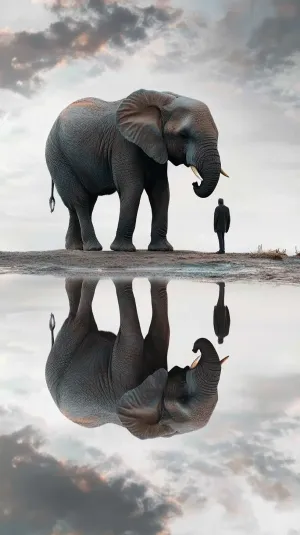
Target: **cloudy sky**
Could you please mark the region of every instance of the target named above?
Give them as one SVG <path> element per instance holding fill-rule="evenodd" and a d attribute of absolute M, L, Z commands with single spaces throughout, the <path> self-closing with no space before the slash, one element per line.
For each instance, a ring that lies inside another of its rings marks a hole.
<path fill-rule="evenodd" d="M 298 0 L 213 0 L 209 2 L 194 0 L 142 0 L 138 2 L 103 0 L 11 0 L 0 5 L 0 170 L 1 174 L 0 193 L 0 250 L 35 250 L 63 248 L 68 219 L 66 210 L 58 196 L 55 212 L 49 213 L 50 178 L 44 159 L 45 140 L 56 117 L 65 106 L 78 98 L 92 96 L 110 100 L 123 98 L 138 88 L 168 90 L 200 99 L 209 105 L 219 129 L 219 146 L 223 166 L 231 178 L 223 177 L 211 198 L 202 200 L 195 196 L 192 189 L 193 175 L 185 168 L 169 166 L 171 197 L 169 224 L 169 239 L 175 248 L 216 251 L 216 238 L 212 230 L 212 216 L 219 196 L 223 196 L 232 211 L 232 227 L 227 238 L 227 250 L 255 250 L 260 243 L 264 248 L 283 247 L 293 254 L 297 245 L 300 249 L 299 179 L 300 99 L 299 73 L 300 63 L 300 5 Z M 94 214 L 96 231 L 104 249 L 108 249 L 115 235 L 119 206 L 118 195 L 98 199 Z M 143 195 L 133 242 L 139 249 L 148 247 L 150 233 L 150 209 L 147 197 Z"/>
<path fill-rule="evenodd" d="M 0 443 L 0 535 L 141 535 L 194 535 L 201 524 L 204 533 L 218 533 L 242 535 L 299 535 L 300 517 L 300 404 L 299 323 L 298 314 L 300 291 L 298 287 L 232 283 L 226 284 L 225 300 L 231 314 L 231 329 L 223 345 L 219 347 L 213 328 L 213 310 L 218 298 L 218 285 L 192 281 L 171 281 L 168 286 L 169 314 L 171 334 L 168 358 L 168 367 L 189 365 L 195 356 L 192 352 L 193 343 L 200 335 L 209 338 L 222 357 L 229 353 L 230 357 L 223 369 L 219 386 L 219 400 L 208 427 L 180 437 L 141 441 L 122 428 L 110 424 L 98 429 L 85 429 L 69 421 L 58 411 L 47 389 L 44 378 L 45 363 L 50 349 L 49 316 L 53 311 L 59 329 L 67 314 L 68 308 L 63 279 L 51 277 L 26 277 L 3 275 L 0 279 Z M 117 332 L 119 323 L 117 301 L 112 280 L 99 280 L 92 308 L 99 328 Z M 135 278 L 133 287 L 143 334 L 147 332 L 151 314 L 149 281 Z"/>

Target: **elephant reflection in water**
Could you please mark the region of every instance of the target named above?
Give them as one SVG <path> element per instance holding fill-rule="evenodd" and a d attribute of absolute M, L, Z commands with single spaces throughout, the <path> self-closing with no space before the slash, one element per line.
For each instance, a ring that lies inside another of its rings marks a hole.
<path fill-rule="evenodd" d="M 219 295 L 217 304 L 214 308 L 213 320 L 214 328 L 215 333 L 218 338 L 218 343 L 221 344 L 224 342 L 224 338 L 229 335 L 230 325 L 230 315 L 228 307 L 224 305 L 225 293 L 225 282 L 218 282 L 219 290 Z"/>
<path fill-rule="evenodd" d="M 200 338 L 194 343 L 193 352 L 201 351 L 201 355 L 189 366 L 182 368 L 175 366 L 168 372 L 167 357 L 170 333 L 168 310 L 167 281 L 151 280 L 152 319 L 147 336 L 143 339 L 132 287 L 132 281 L 114 280 L 120 315 L 120 328 L 117 336 L 111 332 L 98 330 L 92 310 L 92 303 L 98 280 L 88 279 L 83 280 L 67 279 L 65 285 L 69 301 L 69 313 L 56 338 L 52 337 L 52 347 L 46 365 L 45 375 L 48 388 L 60 411 L 70 420 L 85 427 L 97 427 L 109 422 L 123 426 L 140 439 L 171 436 L 199 429 L 207 424 L 219 398 L 217 390 L 221 372 L 221 362 L 213 345 L 206 338 Z M 55 324 L 52 315 L 50 325 L 52 332 Z"/>

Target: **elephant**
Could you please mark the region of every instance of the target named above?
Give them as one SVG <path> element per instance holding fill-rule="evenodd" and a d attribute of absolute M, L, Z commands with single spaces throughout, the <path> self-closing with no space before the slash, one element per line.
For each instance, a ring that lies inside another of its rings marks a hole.
<path fill-rule="evenodd" d="M 168 281 L 164 280 L 150 279 L 152 315 L 148 333 L 143 339 L 131 280 L 114 280 L 120 315 L 120 327 L 117 335 L 111 332 L 98 330 L 92 309 L 92 303 L 98 279 L 77 279 L 67 278 L 65 284 L 69 302 L 69 313 L 55 339 L 53 333 L 55 325 L 54 316 L 49 319 L 52 336 L 52 345 L 45 367 L 45 377 L 48 390 L 61 413 L 71 421 L 83 427 L 94 428 L 110 423 L 125 427 L 134 437 L 142 440 L 160 437 L 170 437 L 199 429 L 208 423 L 218 401 L 218 386 L 222 364 L 228 357 L 220 360 L 214 347 L 208 339 L 200 338 L 194 342 L 193 353 L 202 352 L 191 365 L 183 368 L 176 366 L 168 371 L 167 358 L 170 334 L 167 287 Z"/>
<path fill-rule="evenodd" d="M 212 194 L 218 183 L 220 174 L 228 176 L 222 169 L 218 147 L 218 130 L 209 108 L 206 104 L 198 100 L 170 92 L 145 89 L 137 89 L 122 100 L 108 101 L 90 97 L 74 101 L 61 111 L 51 127 L 45 146 L 45 159 L 51 178 L 50 212 L 55 208 L 54 185 L 69 213 L 69 223 L 65 241 L 65 249 L 91 251 L 102 251 L 102 246 L 96 236 L 92 220 L 92 213 L 98 197 L 118 192 L 120 203 L 119 219 L 115 237 L 109 248 L 114 251 L 136 251 L 132 240 L 142 193 L 146 191 L 152 212 L 151 235 L 148 251 L 172 251 L 173 247 L 167 239 L 169 202 L 168 161 L 177 166 L 181 164 L 191 168 L 202 181 L 193 183 L 194 193 L 202 199 Z"/>
<path fill-rule="evenodd" d="M 218 282 L 219 290 L 219 295 L 217 304 L 214 308 L 213 319 L 214 329 L 215 333 L 218 338 L 218 343 L 221 344 L 224 342 L 224 338 L 229 334 L 231 318 L 230 320 L 230 313 L 228 307 L 224 305 L 225 293 L 225 282 Z"/>

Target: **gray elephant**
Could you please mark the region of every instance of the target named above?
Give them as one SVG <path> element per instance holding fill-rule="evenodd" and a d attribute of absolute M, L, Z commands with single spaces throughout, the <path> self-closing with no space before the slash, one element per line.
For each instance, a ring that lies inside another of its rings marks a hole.
<path fill-rule="evenodd" d="M 217 403 L 218 397 L 217 389 L 221 371 L 221 365 L 227 357 L 220 361 L 213 345 L 205 338 L 198 339 L 192 348 L 195 353 L 200 349 L 201 355 L 189 366 L 182 368 L 176 366 L 168 372 L 167 359 L 170 331 L 168 318 L 167 281 L 151 281 L 152 318 L 148 333 L 144 340 L 141 330 L 131 281 L 114 281 L 120 313 L 120 326 L 118 334 L 98 330 L 92 311 L 92 301 L 98 281 L 90 279 L 82 280 L 66 279 L 66 289 L 69 300 L 69 313 L 56 338 L 52 337 L 52 347 L 46 365 L 45 375 L 48 388 L 60 411 L 70 420 L 84 427 L 97 427 L 109 422 L 123 426 L 140 439 L 171 436 L 199 429 L 207 424 Z M 51 315 L 50 326 L 53 334 L 55 324 Z"/>
<path fill-rule="evenodd" d="M 169 196 L 167 165 L 170 160 L 175 166 L 182 164 L 192 169 L 202 182 L 193 184 L 195 194 L 202 198 L 210 196 L 216 188 L 221 173 L 228 176 L 222 169 L 218 149 L 218 130 L 208 107 L 201 101 L 168 92 L 140 89 L 121 100 L 108 102 L 95 98 L 86 98 L 73 102 L 63 110 L 55 121 L 47 138 L 45 152 L 46 163 L 52 178 L 51 196 L 49 202 L 52 213 L 55 203 L 53 194 L 55 186 L 63 202 L 69 211 L 69 224 L 64 245 L 67 249 L 102 250 L 102 246 L 97 239 L 92 221 L 92 213 L 98 196 L 109 195 L 117 191 L 120 201 L 119 220 L 115 238 L 110 248 L 115 251 L 135 251 L 132 239 L 141 197 L 144 189 L 148 196 L 152 212 L 151 239 L 148 249 L 154 251 L 169 251 L 174 249 L 167 240 Z"/>

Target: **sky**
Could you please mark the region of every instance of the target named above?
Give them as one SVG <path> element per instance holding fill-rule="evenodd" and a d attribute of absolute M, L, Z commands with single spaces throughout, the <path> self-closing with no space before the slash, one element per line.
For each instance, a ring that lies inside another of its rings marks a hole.
<path fill-rule="evenodd" d="M 193 342 L 202 335 L 214 344 L 220 357 L 230 356 L 222 370 L 218 391 L 219 399 L 209 423 L 204 429 L 171 438 L 140 441 L 123 428 L 112 424 L 93 429 L 82 428 L 65 418 L 53 402 L 45 382 L 45 366 L 50 347 L 49 316 L 52 311 L 56 319 L 56 335 L 68 313 L 68 302 L 63 279 L 48 276 L 43 277 L 4 275 L 0 279 L 0 445 L 0 517 L 1 535 L 154 535 L 194 535 L 201 524 L 204 533 L 220 533 L 238 535 L 299 535 L 300 468 L 299 327 L 298 311 L 300 288 L 295 286 L 228 283 L 225 288 L 225 301 L 231 316 L 230 332 L 222 345 L 218 345 L 213 326 L 213 311 L 218 299 L 218 284 L 184 280 L 170 281 L 168 285 L 170 336 L 168 367 L 188 365 L 194 360 Z M 99 328 L 117 333 L 119 325 L 118 307 L 113 281 L 99 280 L 92 308 Z M 133 288 L 143 335 L 147 333 L 151 315 L 149 282 L 145 279 L 134 279 Z"/>
<path fill-rule="evenodd" d="M 0 229 L 0 250 L 38 250 L 63 248 L 68 221 L 68 214 L 57 193 L 55 213 L 49 212 L 50 178 L 44 158 L 45 141 L 55 119 L 65 106 L 82 97 L 92 96 L 107 100 L 121 99 L 140 88 L 171 91 L 204 101 L 209 106 L 219 130 L 219 148 L 223 167 L 231 178 L 221 177 L 215 192 L 207 200 L 195 197 L 192 187 L 194 177 L 188 169 L 169 164 L 169 178 L 171 194 L 168 237 L 175 249 L 216 251 L 217 241 L 213 231 L 213 213 L 218 197 L 222 197 L 231 210 L 232 226 L 226 238 L 228 251 L 255 251 L 260 244 L 265 249 L 283 247 L 292 255 L 299 246 L 300 213 L 298 205 L 300 190 L 300 87 L 299 83 L 300 55 L 300 5 L 298 0 L 183 0 L 142 0 L 138 2 L 103 0 L 11 0 L 0 5 Z M 118 219 L 119 200 L 116 194 L 98 199 L 93 216 L 97 236 L 107 251 L 114 238 Z M 145 193 L 140 206 L 133 240 L 137 248 L 147 248 L 150 238 L 151 211 Z"/>

